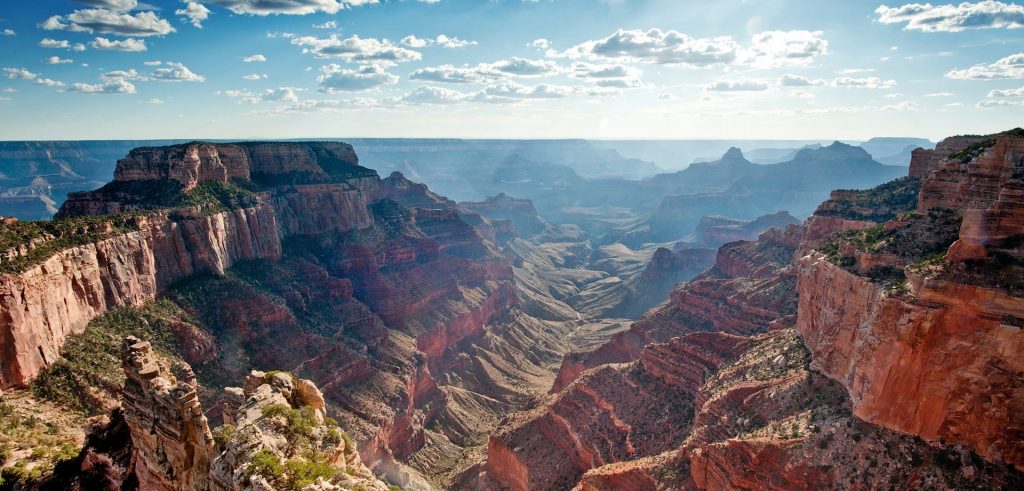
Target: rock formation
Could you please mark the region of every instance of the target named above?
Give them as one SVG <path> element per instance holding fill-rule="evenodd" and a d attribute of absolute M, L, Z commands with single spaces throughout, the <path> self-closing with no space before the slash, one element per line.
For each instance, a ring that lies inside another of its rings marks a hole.
<path fill-rule="evenodd" d="M 215 440 L 197 397 L 198 384 L 188 365 L 173 366 L 154 352 L 149 343 L 130 336 L 125 341 L 124 364 L 127 377 L 122 397 L 124 419 L 130 431 L 132 453 L 130 465 L 140 489 L 194 491 L 213 490 L 276 489 L 286 485 L 291 489 L 317 490 L 352 489 L 384 490 L 389 489 L 363 465 L 355 449 L 327 415 L 323 396 L 313 382 L 297 379 L 287 372 L 266 373 L 254 371 L 246 378 L 244 388 L 227 388 L 223 410 L 225 425 L 216 429 L 220 441 Z"/>
<path fill-rule="evenodd" d="M 1022 171 L 1024 167 L 1024 135 L 1011 132 L 987 137 L 973 148 L 956 139 L 961 151 L 948 153 L 923 176 L 915 211 L 855 234 L 840 234 L 833 242 L 799 259 L 800 310 L 797 327 L 814 357 L 814 365 L 840 382 L 850 394 L 855 414 L 866 421 L 928 439 L 967 445 L 987 459 L 1024 467 L 1024 426 L 1018 409 L 1024 406 L 1024 334 L 1024 300 L 1020 295 L 1022 222 Z M 946 141 L 939 148 L 949 150 Z"/>

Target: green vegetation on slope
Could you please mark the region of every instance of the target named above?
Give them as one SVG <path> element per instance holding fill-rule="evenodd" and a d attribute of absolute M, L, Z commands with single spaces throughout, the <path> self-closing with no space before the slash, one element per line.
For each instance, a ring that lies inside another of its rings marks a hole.
<path fill-rule="evenodd" d="M 22 221 L 18 220 L 0 221 L 0 253 L 8 252 L 9 258 L 3 258 L 0 264 L 0 273 L 16 273 L 41 262 L 61 250 L 95 242 L 123 233 L 138 230 L 138 226 L 133 216 L 129 214 L 119 214 L 111 216 L 83 216 L 51 221 Z"/>
<path fill-rule="evenodd" d="M 122 339 L 128 335 L 134 335 L 151 342 L 158 352 L 177 361 L 179 348 L 170 325 L 178 319 L 188 317 L 176 305 L 165 299 L 159 299 L 141 308 L 128 307 L 115 309 L 91 321 L 84 332 L 70 336 L 61 350 L 61 358 L 46 368 L 30 385 L 33 395 L 90 415 L 103 414 L 112 404 L 111 395 L 119 392 L 124 380 L 121 359 Z"/>

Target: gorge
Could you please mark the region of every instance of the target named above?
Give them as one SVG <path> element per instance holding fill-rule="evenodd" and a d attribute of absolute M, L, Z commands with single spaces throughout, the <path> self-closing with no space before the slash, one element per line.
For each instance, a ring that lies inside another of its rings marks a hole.
<path fill-rule="evenodd" d="M 915 149 L 908 167 L 883 166 L 862 149 L 840 143 L 801 150 L 779 164 L 752 164 L 736 147 L 715 161 L 638 181 L 587 180 L 556 189 L 515 181 L 477 201 L 454 202 L 395 170 L 386 179 L 361 164 L 352 145 L 338 142 L 193 142 L 135 148 L 119 161 L 110 184 L 68 196 L 51 223 L 3 219 L 0 288 L 0 385 L 5 413 L 3 479 L 20 488 L 86 489 L 100 480 L 110 489 L 461 489 L 610 489 L 1013 488 L 1024 486 L 1024 299 L 1024 132 L 1017 129 L 992 135 L 949 138 L 932 149 Z M 501 175 L 552 169 L 503 162 Z M 53 433 L 45 436 L 23 424 L 32 412 Z M 599 201 L 620 210 L 594 213 Z"/>

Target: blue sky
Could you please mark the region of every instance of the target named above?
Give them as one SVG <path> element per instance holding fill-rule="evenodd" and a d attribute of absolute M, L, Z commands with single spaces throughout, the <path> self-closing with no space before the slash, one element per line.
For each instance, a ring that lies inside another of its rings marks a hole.
<path fill-rule="evenodd" d="M 954 4 L 863 1 L 501 0 L 200 0 L 195 2 L 118 0 L 20 1 L 9 3 L 0 25 L 0 139 L 248 138 L 377 136 L 381 137 L 616 138 L 659 139 L 712 138 L 867 138 L 873 136 L 921 136 L 933 139 L 956 133 L 984 133 L 1021 125 L 1024 106 L 1024 7 L 1018 2 L 983 1 Z"/>

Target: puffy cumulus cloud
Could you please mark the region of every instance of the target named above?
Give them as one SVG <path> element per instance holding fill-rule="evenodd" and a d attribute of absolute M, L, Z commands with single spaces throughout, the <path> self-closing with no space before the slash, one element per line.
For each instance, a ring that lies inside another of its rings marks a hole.
<path fill-rule="evenodd" d="M 905 24 L 903 29 L 930 32 L 957 32 L 969 29 L 1015 29 L 1024 28 L 1024 5 L 1009 4 L 998 1 L 987 0 L 975 3 L 965 2 L 958 4 L 933 5 L 929 3 L 912 3 L 897 7 L 880 6 L 874 11 L 878 16 L 878 21 L 885 24 Z"/>
<path fill-rule="evenodd" d="M 51 87 L 62 87 L 66 85 L 64 83 L 56 80 L 45 78 L 37 78 L 34 83 L 37 85 Z"/>
<path fill-rule="evenodd" d="M 205 81 L 205 77 L 195 74 L 184 65 L 180 63 L 167 62 L 163 65 L 164 67 L 155 69 L 151 74 L 151 78 L 162 81 L 179 82 L 201 82 Z"/>
<path fill-rule="evenodd" d="M 6 28 L 1 31 L 0 30 L 0 35 L 5 36 L 15 36 L 17 31 L 13 31 L 15 30 L 8 28 Z"/>
<path fill-rule="evenodd" d="M 559 53 L 549 51 L 549 55 L 573 58 L 610 58 L 631 60 L 652 63 L 673 65 L 706 66 L 732 63 L 737 57 L 739 46 L 731 37 L 726 36 L 710 38 L 693 38 L 688 35 L 674 30 L 664 31 L 655 28 L 646 31 L 620 29 L 606 38 L 584 42 Z"/>
<path fill-rule="evenodd" d="M 486 69 L 496 73 L 513 76 L 529 77 L 554 75 L 562 71 L 557 63 L 547 60 L 534 60 L 517 57 L 513 57 L 506 60 L 502 60 L 489 64 L 485 65 Z"/>
<path fill-rule="evenodd" d="M 448 37 L 447 35 L 441 34 L 432 39 L 428 38 L 419 38 L 413 35 L 404 37 L 400 42 L 403 45 L 412 48 L 439 47 L 452 49 L 459 48 L 463 48 L 477 45 L 477 41 L 472 41 L 462 40 L 456 37 Z"/>
<path fill-rule="evenodd" d="M 895 80 L 883 80 L 878 77 L 866 77 L 862 78 L 846 77 L 838 77 L 832 81 L 832 87 L 842 87 L 865 88 L 871 89 L 890 88 L 896 85 Z"/>
<path fill-rule="evenodd" d="M 142 52 L 147 50 L 147 46 L 144 39 L 129 38 L 122 40 L 112 40 L 101 37 L 96 37 L 90 44 L 91 47 L 98 50 L 103 50 L 129 52 Z"/>
<path fill-rule="evenodd" d="M 303 90 L 292 87 L 280 87 L 275 89 L 268 89 L 263 93 L 262 98 L 265 101 L 296 102 L 300 101 L 296 92 Z"/>
<path fill-rule="evenodd" d="M 422 57 L 420 53 L 394 44 L 386 39 L 360 38 L 357 34 L 345 39 L 341 39 L 332 34 L 329 38 L 319 38 L 312 36 L 307 36 L 292 38 L 291 44 L 304 47 L 303 52 L 312 54 L 317 58 L 326 59 L 335 58 L 353 62 L 387 62 L 394 63 L 420 60 Z"/>
<path fill-rule="evenodd" d="M 827 53 L 828 43 L 821 31 L 794 30 L 790 31 L 765 31 L 753 36 L 749 45 L 745 47 L 729 36 L 698 38 L 673 30 L 664 31 L 660 29 L 634 30 L 619 29 L 611 35 L 602 39 L 587 41 L 560 52 L 552 49 L 549 41 L 542 39 L 534 41 L 531 46 L 545 51 L 547 57 L 558 57 L 598 59 L 604 58 L 646 63 L 703 67 L 727 64 L 747 64 L 760 67 L 803 65 L 811 63 L 816 57 Z"/>
<path fill-rule="evenodd" d="M 398 83 L 399 77 L 386 71 L 382 65 L 364 65 L 354 69 L 346 68 L 333 63 L 320 68 L 321 74 L 317 77 L 320 87 L 320 91 L 328 93 L 369 90 L 380 86 Z"/>
<path fill-rule="evenodd" d="M 802 76 L 790 74 L 785 74 L 778 78 L 777 82 L 780 86 L 797 87 L 822 86 L 826 85 L 829 83 L 822 79 L 810 79 Z"/>
<path fill-rule="evenodd" d="M 246 63 L 261 62 L 266 62 L 267 60 L 265 56 L 261 54 L 254 54 L 256 55 L 247 56 L 242 58 L 242 61 Z"/>
<path fill-rule="evenodd" d="M 965 69 L 955 69 L 944 75 L 948 78 L 966 80 L 1015 79 L 1024 78 L 1024 52 L 1020 52 L 1000 59 L 993 63 L 987 64 L 978 64 Z"/>
<path fill-rule="evenodd" d="M 458 91 L 440 87 L 424 86 L 416 89 L 400 98 L 401 102 L 416 104 L 430 104 L 434 105 L 458 103 L 473 99 L 473 94 L 469 94 Z"/>
<path fill-rule="evenodd" d="M 41 24 L 42 28 L 48 30 L 65 30 L 91 33 L 96 32 L 127 36 L 144 36 L 165 35 L 176 31 L 169 22 L 159 17 L 156 13 L 149 11 L 133 13 L 124 13 L 106 9 L 87 9 L 75 11 L 65 16 L 56 15 L 49 18 Z"/>
<path fill-rule="evenodd" d="M 211 12 L 208 8 L 201 4 L 196 2 L 187 2 L 186 7 L 182 9 L 175 10 L 175 15 L 186 17 L 193 26 L 197 28 L 202 28 L 202 22 L 208 19 Z"/>
<path fill-rule="evenodd" d="M 73 83 L 67 90 L 74 92 L 93 94 L 132 94 L 136 92 L 136 88 L 132 83 L 125 79 L 121 78 L 102 79 L 99 83 L 92 84 L 88 83 Z"/>
<path fill-rule="evenodd" d="M 812 62 L 815 57 L 826 54 L 828 47 L 828 42 L 820 31 L 792 30 L 790 31 L 767 31 L 754 35 L 751 41 L 751 45 L 743 52 L 742 61 L 755 66 L 766 67 L 800 65 L 806 65 Z"/>
<path fill-rule="evenodd" d="M 38 74 L 32 72 L 24 68 L 16 68 L 10 67 L 8 68 L 3 68 L 4 76 L 8 79 L 15 80 L 19 79 L 24 80 L 30 80 L 36 78 Z"/>
<path fill-rule="evenodd" d="M 768 83 L 760 80 L 742 79 L 736 80 L 722 80 L 711 83 L 705 86 L 705 90 L 709 91 L 724 92 L 739 92 L 766 91 L 769 87 Z"/>
<path fill-rule="evenodd" d="M 999 89 L 991 90 L 986 96 L 990 98 L 1013 97 L 1024 97 L 1024 86 L 1019 88 L 1011 89 Z"/>
<path fill-rule="evenodd" d="M 321 24 L 314 24 L 311 26 L 315 29 L 325 29 L 332 30 L 338 28 L 337 22 L 333 20 L 327 21 Z"/>
<path fill-rule="evenodd" d="M 72 45 L 69 41 L 65 40 L 60 40 L 48 38 L 43 38 L 45 39 L 40 40 L 38 44 L 39 46 L 44 48 L 63 49 L 70 49 Z"/>
<path fill-rule="evenodd" d="M 52 56 L 43 60 L 44 63 L 49 64 L 66 64 L 73 63 L 74 60 L 65 58 L 62 58 L 58 56 Z"/>
<path fill-rule="evenodd" d="M 252 81 L 264 79 L 268 78 L 269 77 L 265 74 L 250 74 L 242 77 L 243 79 Z"/>
<path fill-rule="evenodd" d="M 207 2 L 225 7 L 235 14 L 246 14 L 263 16 L 275 14 L 290 15 L 302 15 L 318 13 L 334 14 L 346 7 L 380 3 L 376 0 L 347 0 L 343 1 L 335 0 L 207 0 Z"/>
<path fill-rule="evenodd" d="M 481 83 L 486 82 L 495 78 L 495 74 L 482 72 L 478 67 L 457 67 L 449 64 L 433 67 L 427 67 L 414 70 L 409 76 L 409 79 L 434 82 L 453 83 Z"/>

